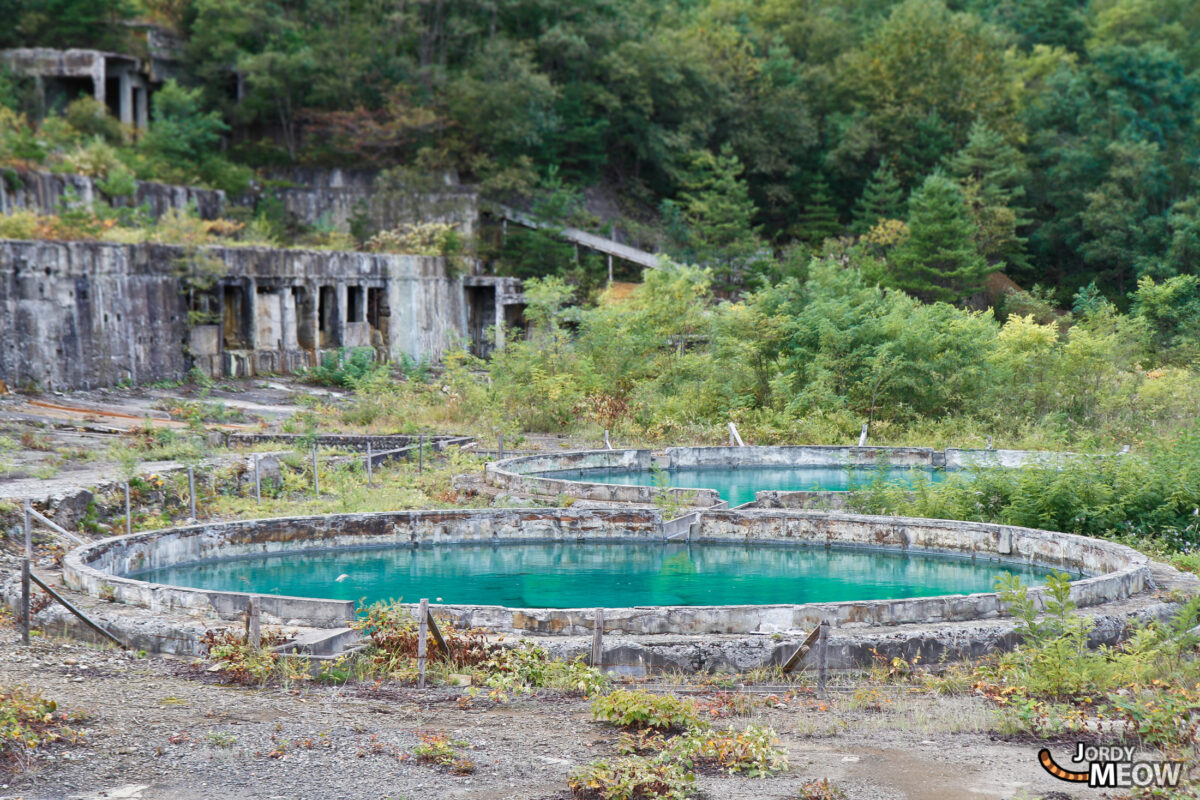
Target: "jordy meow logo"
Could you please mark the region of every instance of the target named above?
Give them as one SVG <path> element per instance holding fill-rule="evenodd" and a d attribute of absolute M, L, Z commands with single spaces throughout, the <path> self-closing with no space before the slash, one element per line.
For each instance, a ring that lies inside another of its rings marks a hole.
<path fill-rule="evenodd" d="M 1160 760 L 1134 761 L 1135 748 L 1120 746 L 1091 746 L 1077 741 L 1072 762 L 1084 764 L 1082 768 L 1070 770 L 1058 765 L 1049 750 L 1044 748 L 1038 752 L 1038 759 L 1047 772 L 1064 781 L 1084 783 L 1093 788 L 1173 787 L 1179 784 L 1184 762 Z"/>

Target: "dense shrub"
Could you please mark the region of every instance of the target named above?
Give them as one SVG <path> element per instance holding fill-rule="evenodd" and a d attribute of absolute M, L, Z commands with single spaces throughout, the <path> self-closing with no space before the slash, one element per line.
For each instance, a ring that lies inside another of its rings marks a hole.
<path fill-rule="evenodd" d="M 639 690 L 617 690 L 609 694 L 598 697 L 592 702 L 592 712 L 595 719 L 621 727 L 651 729 L 662 731 L 679 731 L 702 725 L 696 704 L 690 700 L 669 695 L 658 695 Z"/>

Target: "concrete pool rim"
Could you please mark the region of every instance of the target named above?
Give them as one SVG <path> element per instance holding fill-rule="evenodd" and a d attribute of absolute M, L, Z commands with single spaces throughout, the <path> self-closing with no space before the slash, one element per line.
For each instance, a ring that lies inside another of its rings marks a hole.
<path fill-rule="evenodd" d="M 585 510 L 539 508 L 384 512 L 217 522 L 113 537 L 71 550 L 63 559 L 63 578 L 68 588 L 119 603 L 224 620 L 238 620 L 252 593 L 208 590 L 152 583 L 124 576 L 127 572 L 220 558 L 377 547 L 490 542 L 663 540 L 661 515 L 655 509 Z M 1137 595 L 1150 585 L 1150 558 L 1124 545 L 1071 534 L 992 524 L 772 509 L 700 512 L 696 540 L 750 544 L 789 543 L 903 551 L 912 555 L 952 553 L 1069 570 L 1088 576 L 1072 582 L 1072 597 L 1080 607 L 1096 606 Z M 802 604 L 604 608 L 605 632 L 631 635 L 776 633 L 809 628 L 822 620 L 838 628 L 994 619 L 1003 615 L 999 598 L 993 591 L 976 594 Z M 591 632 L 594 608 L 534 609 L 486 605 L 436 605 L 435 610 L 458 625 L 509 633 L 545 635 L 585 635 Z M 355 602 L 256 594 L 268 623 L 328 628 L 345 626 L 354 618 Z M 1043 590 L 1031 587 L 1030 594 L 1040 605 Z"/>
<path fill-rule="evenodd" d="M 513 492 L 544 497 L 564 496 L 593 501 L 648 504 L 665 494 L 694 507 L 719 508 L 726 505 L 715 489 L 614 484 L 549 476 L 544 473 L 584 470 L 624 470 L 646 472 L 656 469 L 813 466 L 818 467 L 880 466 L 958 469 L 987 466 L 1014 468 L 1029 464 L 1044 464 L 1079 457 L 1075 454 L 1044 451 L 910 447 L 789 445 L 763 446 L 668 447 L 661 450 L 641 449 L 587 450 L 517 456 L 485 464 L 484 479 L 490 485 Z M 850 493 L 846 491 L 769 491 L 756 492 L 755 507 L 839 509 Z"/>

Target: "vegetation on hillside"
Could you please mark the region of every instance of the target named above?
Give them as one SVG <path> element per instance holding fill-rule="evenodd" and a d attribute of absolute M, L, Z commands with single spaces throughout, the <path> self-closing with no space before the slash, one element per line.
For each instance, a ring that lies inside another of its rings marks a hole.
<path fill-rule="evenodd" d="M 1200 24 L 1196 4 L 1177 0 L 965 0 L 768 0 L 701 0 L 446 2 L 404 4 L 198 0 L 8 0 L 0 5 L 16 23 L 0 35 L 0 46 L 102 46 L 141 52 L 136 30 L 117 23 L 136 17 L 172 27 L 182 36 L 186 85 L 160 91 L 154 110 L 156 126 L 123 161 L 134 173 L 234 188 L 246 175 L 235 165 L 337 164 L 454 172 L 494 196 L 536 197 L 597 186 L 624 214 L 625 235 L 663 245 L 679 259 L 711 266 L 717 287 L 754 288 L 759 263 L 792 248 L 818 250 L 825 239 L 851 233 L 894 241 L 876 279 L 925 299 L 961 300 L 977 289 L 981 274 L 1002 268 L 1023 286 L 1045 285 L 1060 305 L 1091 283 L 1122 308 L 1140 279 L 1195 274 L 1200 220 L 1197 174 L 1200 47 L 1192 33 Z M 0 104 L 18 109 L 29 102 L 28 82 L 0 75 Z M 573 258 L 562 252 L 541 253 L 540 269 L 568 272 Z M 513 270 L 532 259 L 509 254 Z M 100 139 L 114 144 L 107 122 Z"/>

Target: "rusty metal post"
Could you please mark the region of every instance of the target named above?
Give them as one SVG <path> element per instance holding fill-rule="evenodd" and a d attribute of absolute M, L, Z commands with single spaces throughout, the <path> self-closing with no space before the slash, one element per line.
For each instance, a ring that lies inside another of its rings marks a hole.
<path fill-rule="evenodd" d="M 254 460 L 255 499 L 257 504 L 261 505 L 261 487 L 260 464 L 260 455 L 255 453 Z"/>
<path fill-rule="evenodd" d="M 373 485 L 373 450 L 371 442 L 367 441 L 367 453 L 366 462 L 367 480 L 368 486 Z"/>
<path fill-rule="evenodd" d="M 125 504 L 126 516 L 126 532 L 128 536 L 132 533 L 131 522 L 131 497 L 130 484 L 127 480 L 124 485 Z"/>

